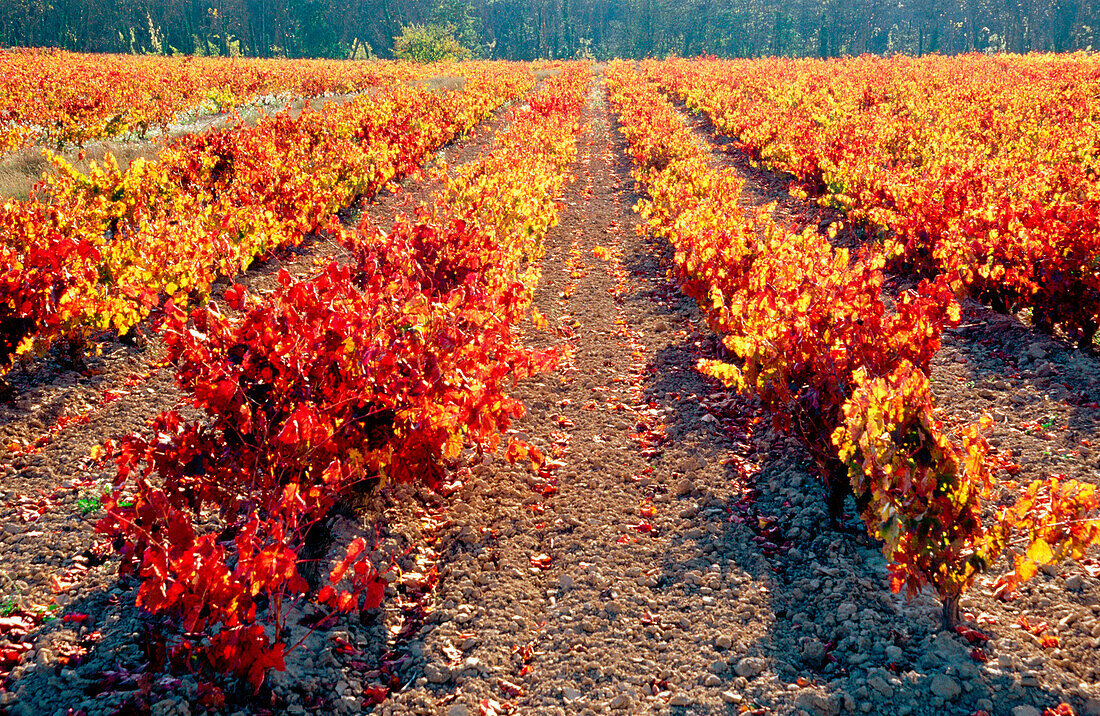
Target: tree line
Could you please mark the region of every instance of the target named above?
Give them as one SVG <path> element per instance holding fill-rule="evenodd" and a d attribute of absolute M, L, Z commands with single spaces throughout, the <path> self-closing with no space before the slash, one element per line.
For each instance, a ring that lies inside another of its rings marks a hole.
<path fill-rule="evenodd" d="M 1100 3 L 1090 0 L 401 0 L 36 0 L 0 1 L 0 46 L 46 46 L 86 52 L 124 52 L 303 57 L 392 57 L 396 38 L 415 30 L 451 38 L 476 57 L 502 59 L 646 57 L 711 55 L 737 57 L 768 55 L 830 57 L 858 54 L 1065 51 L 1100 49 Z"/>

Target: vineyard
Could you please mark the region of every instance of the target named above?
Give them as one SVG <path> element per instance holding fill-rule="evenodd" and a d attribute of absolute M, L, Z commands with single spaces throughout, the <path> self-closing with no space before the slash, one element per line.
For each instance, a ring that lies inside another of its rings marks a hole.
<path fill-rule="evenodd" d="M 49 168 L 27 196 L 0 204 L 0 471 L 0 711 L 12 714 L 217 713 L 550 714 L 603 713 L 1100 715 L 1100 465 L 1092 444 L 1100 439 L 1100 62 L 1090 55 L 660 61 L 408 64 L 404 63 L 91 56 L 29 51 L 0 54 L 0 151 L 43 153 Z M 84 158 L 84 150 L 113 140 L 138 144 L 138 159 Z M 227 113 L 217 125 L 194 124 L 202 113 Z"/>

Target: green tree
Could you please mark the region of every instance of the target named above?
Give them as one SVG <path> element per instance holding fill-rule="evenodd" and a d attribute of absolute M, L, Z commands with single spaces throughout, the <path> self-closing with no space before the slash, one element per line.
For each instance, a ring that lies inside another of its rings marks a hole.
<path fill-rule="evenodd" d="M 402 34 L 394 38 L 393 54 L 395 58 L 424 63 L 451 60 L 459 61 L 472 59 L 473 54 L 471 50 L 463 45 L 455 38 L 453 27 L 446 24 L 427 23 L 406 25 L 402 29 Z"/>
<path fill-rule="evenodd" d="M 480 54 L 482 23 L 480 18 L 468 0 L 438 0 L 431 11 L 429 22 L 434 25 L 450 27 L 455 38 L 461 45 L 469 49 L 476 54 Z"/>

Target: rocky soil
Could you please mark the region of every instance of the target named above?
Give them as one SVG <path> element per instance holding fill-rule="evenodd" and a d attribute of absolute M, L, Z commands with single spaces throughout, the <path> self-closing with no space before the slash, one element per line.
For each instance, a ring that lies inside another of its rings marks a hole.
<path fill-rule="evenodd" d="M 551 231 L 535 304 L 551 325 L 527 336 L 533 344 L 569 350 L 560 371 L 516 386 L 530 412 L 514 429 L 554 459 L 539 473 L 472 456 L 439 493 L 405 487 L 384 491 L 329 520 L 334 549 L 358 534 L 379 534 L 376 562 L 390 571 L 389 599 L 380 613 L 311 632 L 303 609 L 291 616 L 292 642 L 302 642 L 258 694 L 226 688 L 225 705 L 187 674 L 144 674 L 158 627 L 134 611 L 132 586 L 113 577 L 116 563 L 94 534 L 96 483 L 111 475 L 88 456 L 96 441 L 142 427 L 145 418 L 180 401 L 167 371 L 153 368 L 158 352 L 109 343 L 86 377 L 43 361 L 14 379 L 20 398 L 0 410 L 0 441 L 7 444 L 0 515 L 0 658 L 9 670 L 0 706 L 11 714 L 232 712 L 430 714 L 968 714 L 1028 716 L 1066 701 L 1081 713 L 1100 716 L 1100 562 L 1090 559 L 1048 570 L 1007 603 L 990 598 L 988 586 L 1007 565 L 999 564 L 963 602 L 968 621 L 991 639 L 980 645 L 940 629 L 939 606 L 929 593 L 909 603 L 888 590 L 884 559 L 866 539 L 828 531 L 823 490 L 799 444 L 774 430 L 754 402 L 729 393 L 694 370 L 696 359 L 713 355 L 716 343 L 697 310 L 667 278 L 668 247 L 638 233 L 628 159 L 598 82 L 593 88 L 573 183 L 564 194 L 560 224 Z M 1017 482 L 1055 472 L 1097 483 L 1100 370 L 1095 356 L 1033 331 L 1025 321 L 967 303 L 962 326 L 950 333 L 933 369 L 937 399 L 947 422 L 994 415 L 993 443 L 1005 459 L 1020 465 Z M 747 203 L 780 199 L 785 182 L 746 164 L 697 124 L 719 161 L 744 169 Z M 281 264 L 300 275 L 337 249 L 319 241 L 302 252 L 274 258 L 245 278 L 260 290 Z M 428 196 L 430 181 L 416 181 L 363 211 L 378 225 Z M 500 117 L 445 153 L 456 164 L 490 146 Z M 820 214 L 788 197 L 782 203 L 792 222 L 820 221 Z M 380 705 L 365 705 L 382 685 L 392 692 Z"/>

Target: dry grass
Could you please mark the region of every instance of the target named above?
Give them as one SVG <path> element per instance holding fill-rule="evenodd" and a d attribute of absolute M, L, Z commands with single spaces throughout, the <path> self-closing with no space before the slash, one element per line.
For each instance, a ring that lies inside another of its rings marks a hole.
<path fill-rule="evenodd" d="M 453 91 L 463 90 L 466 80 L 464 76 L 441 75 L 431 77 L 409 81 L 408 85 L 412 87 L 422 87 L 434 92 Z"/>
<path fill-rule="evenodd" d="M 17 151 L 0 158 L 0 198 L 28 199 L 34 186 L 46 172 L 52 172 L 52 166 L 45 156 L 45 151 L 38 146 Z M 154 158 L 159 148 L 159 144 L 151 141 L 120 142 L 104 141 L 88 145 L 83 159 L 79 158 L 80 148 L 71 148 L 58 153 L 80 171 L 86 172 L 93 161 L 102 163 L 108 153 L 113 153 L 119 165 L 124 166 L 137 157 Z"/>
<path fill-rule="evenodd" d="M 24 200 L 28 198 L 32 186 L 40 177 L 47 164 L 39 149 L 22 149 L 4 156 L 0 161 L 0 198 L 5 199 L 13 198 Z"/>

